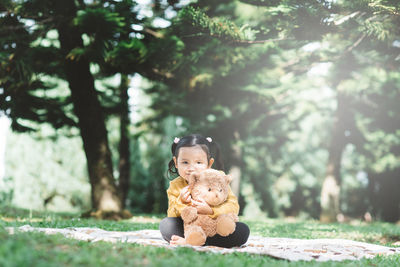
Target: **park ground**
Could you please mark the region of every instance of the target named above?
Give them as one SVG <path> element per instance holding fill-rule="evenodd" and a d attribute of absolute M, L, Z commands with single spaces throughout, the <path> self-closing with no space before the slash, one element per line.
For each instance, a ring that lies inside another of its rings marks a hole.
<path fill-rule="evenodd" d="M 276 259 L 266 256 L 237 253 L 226 255 L 193 251 L 189 248 L 168 249 L 134 244 L 98 242 L 94 243 L 69 239 L 59 235 L 48 236 L 40 233 L 19 233 L 11 236 L 7 233 L 4 227 L 17 227 L 28 224 L 37 227 L 63 228 L 68 227 L 95 227 L 112 231 L 130 231 L 146 229 L 158 229 L 158 224 L 163 215 L 140 214 L 128 220 L 116 221 L 111 221 L 80 218 L 73 214 L 42 213 L 2 207 L 0 211 L 0 266 L 6 267 L 13 266 L 153 266 L 205 266 L 337 266 L 400 266 L 400 255 L 388 256 L 378 256 L 372 259 L 363 259 L 359 261 L 329 262 L 292 262 Z M 284 237 L 308 239 L 321 238 L 341 238 L 389 246 L 400 246 L 400 225 L 380 222 L 367 223 L 355 220 L 345 224 L 322 224 L 317 221 L 294 219 L 268 219 L 256 221 L 240 218 L 250 226 L 251 234 L 269 237 Z"/>

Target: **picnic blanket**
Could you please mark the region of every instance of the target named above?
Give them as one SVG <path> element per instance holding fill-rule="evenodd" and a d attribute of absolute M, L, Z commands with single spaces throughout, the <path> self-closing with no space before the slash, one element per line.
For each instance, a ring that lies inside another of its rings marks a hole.
<path fill-rule="evenodd" d="M 108 231 L 97 228 L 79 227 L 73 227 L 61 229 L 57 228 L 41 228 L 25 225 L 18 228 L 14 228 L 10 227 L 6 228 L 10 235 L 19 232 L 42 232 L 46 234 L 60 234 L 66 237 L 91 242 L 96 242 L 100 241 L 111 242 L 122 242 L 161 247 L 172 249 L 179 247 L 189 247 L 197 251 L 219 253 L 225 254 L 237 252 L 266 255 L 281 259 L 293 261 L 303 260 L 306 261 L 314 260 L 319 261 L 328 261 L 357 260 L 363 258 L 372 258 L 378 255 L 391 255 L 400 253 L 400 247 L 389 247 L 343 239 L 302 239 L 280 238 L 273 238 L 257 236 L 250 236 L 247 243 L 242 246 L 229 249 L 212 246 L 171 246 L 162 238 L 159 230 L 151 230 L 129 231 L 125 232 L 117 231 Z"/>

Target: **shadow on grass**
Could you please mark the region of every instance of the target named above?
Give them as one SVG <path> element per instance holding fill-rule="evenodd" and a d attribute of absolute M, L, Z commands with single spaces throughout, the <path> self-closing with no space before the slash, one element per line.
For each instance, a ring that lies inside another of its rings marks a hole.
<path fill-rule="evenodd" d="M 35 227 L 60 228 L 75 227 L 87 227 L 98 228 L 110 231 L 133 231 L 147 229 L 158 229 L 159 221 L 165 216 L 158 214 L 153 215 L 151 214 L 135 214 L 135 216 L 129 219 L 121 220 L 117 221 L 113 220 L 104 220 L 93 218 L 82 218 L 80 213 L 55 212 L 45 211 L 37 211 L 24 209 L 16 207 L 0 205 L 0 226 L 5 227 L 19 227 L 25 225 L 29 225 Z"/>
<path fill-rule="evenodd" d="M 85 218 L 95 218 L 93 217 L 87 217 L 89 216 L 83 217 L 89 212 L 74 212 L 76 213 L 70 212 L 58 212 L 42 210 L 41 211 L 35 210 L 31 210 L 17 207 L 9 205 L 0 205 L 0 218 L 8 218 L 11 220 L 15 219 L 19 219 L 23 220 L 30 219 L 34 220 L 36 218 L 55 218 L 62 219 Z M 149 217 L 162 220 L 161 219 L 166 216 L 163 214 L 153 214 L 139 213 L 135 213 L 133 217 Z"/>
<path fill-rule="evenodd" d="M 67 219 L 73 218 L 79 216 L 82 213 L 61 212 L 43 211 L 31 210 L 17 207 L 9 205 L 0 205 L 0 217 L 7 218 L 18 218 L 22 219 L 29 218 L 35 218 L 56 217 Z"/>

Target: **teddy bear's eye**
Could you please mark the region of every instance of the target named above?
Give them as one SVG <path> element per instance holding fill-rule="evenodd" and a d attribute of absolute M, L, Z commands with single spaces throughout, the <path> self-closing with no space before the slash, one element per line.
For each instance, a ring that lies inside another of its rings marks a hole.
<path fill-rule="evenodd" d="M 218 190 L 221 192 L 222 192 L 222 189 Z"/>
<path fill-rule="evenodd" d="M 208 190 L 210 193 L 211 189 L 211 188 L 209 188 Z"/>

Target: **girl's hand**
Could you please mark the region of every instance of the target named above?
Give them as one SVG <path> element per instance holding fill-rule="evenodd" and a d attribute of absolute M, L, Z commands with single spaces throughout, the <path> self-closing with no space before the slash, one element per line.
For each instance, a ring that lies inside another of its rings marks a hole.
<path fill-rule="evenodd" d="M 214 213 L 211 207 L 202 199 L 196 201 L 192 199 L 192 204 L 197 210 L 198 214 L 208 215 L 212 215 Z"/>
<path fill-rule="evenodd" d="M 191 202 L 191 194 L 189 190 L 189 186 L 184 187 L 181 191 L 180 196 L 180 199 L 181 197 L 182 202 L 187 203 Z"/>

